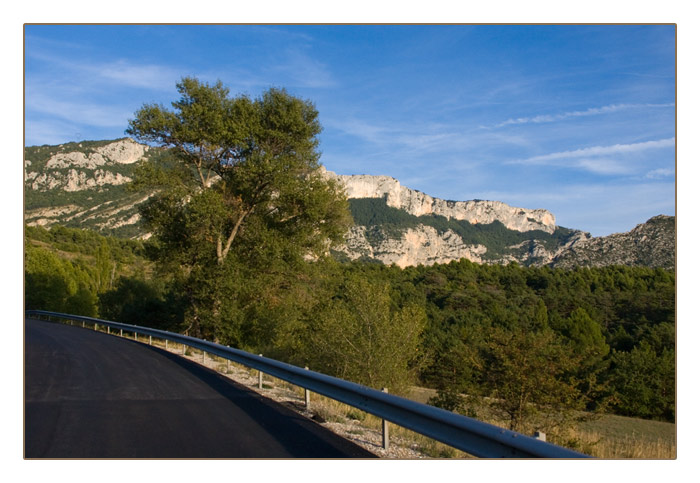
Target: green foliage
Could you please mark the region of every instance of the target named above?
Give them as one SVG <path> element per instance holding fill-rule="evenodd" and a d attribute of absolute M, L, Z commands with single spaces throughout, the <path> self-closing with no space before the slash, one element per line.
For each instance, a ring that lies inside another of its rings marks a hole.
<path fill-rule="evenodd" d="M 609 375 L 609 380 L 612 396 L 612 406 L 617 414 L 669 421 L 675 421 L 675 351 L 664 347 L 659 354 L 647 341 L 643 341 L 629 352 L 614 352 L 611 361 L 612 366 Z"/>
<path fill-rule="evenodd" d="M 359 263 L 340 264 L 324 257 L 312 263 L 286 253 L 295 251 L 295 237 L 279 236 L 279 229 L 251 216 L 258 246 L 243 241 L 222 266 L 204 239 L 181 231 L 192 251 L 171 252 L 152 273 L 145 255 L 166 255 L 163 239 L 148 243 L 104 237 L 86 230 L 26 227 L 26 307 L 81 313 L 186 332 L 325 372 L 396 391 L 417 376 L 421 384 L 439 390 L 433 404 L 470 415 L 482 410 L 474 398 L 488 396 L 504 402 L 493 408 L 515 427 L 541 429 L 562 424 L 562 416 L 577 408 L 671 421 L 675 418 L 675 273 L 660 269 L 614 267 L 568 270 L 532 267 L 479 265 L 466 260 L 428 267 L 399 267 Z M 197 211 L 183 211 L 174 226 L 205 231 L 211 229 L 196 216 L 213 217 L 204 196 Z M 520 391 L 527 393 L 526 404 L 518 406 L 509 398 Z M 536 394 L 539 387 L 560 398 L 555 401 Z M 188 257 L 201 261 L 183 272 Z M 215 190 L 205 196 L 218 196 Z"/>
<path fill-rule="evenodd" d="M 101 250 L 103 258 L 109 258 L 120 264 L 133 264 L 135 260 L 146 256 L 146 244 L 139 240 L 135 240 L 105 236 L 90 230 L 64 227 L 60 225 L 54 225 L 48 231 L 42 227 L 25 226 L 25 239 L 49 244 L 57 251 L 77 253 L 91 257 L 98 257 Z"/>
<path fill-rule="evenodd" d="M 92 268 L 78 261 L 72 262 L 60 258 L 51 251 L 25 243 L 25 304 L 28 309 L 41 309 L 87 316 L 97 316 L 97 299 L 93 276 L 94 272 Z"/>
<path fill-rule="evenodd" d="M 513 333 L 525 322 L 533 333 L 551 328 L 575 364 L 561 374 L 581 395 L 576 404 L 584 403 L 587 409 L 622 412 L 623 404 L 617 400 L 625 379 L 620 376 L 612 377 L 626 355 L 644 341 L 652 347 L 659 358 L 665 352 L 671 361 L 675 354 L 675 277 L 673 272 L 659 269 L 620 267 L 569 270 L 531 267 L 479 265 L 464 260 L 448 264 L 413 268 L 410 278 L 425 295 L 428 323 L 422 343 L 431 361 L 421 373 L 423 383 L 437 389 L 443 400 L 434 403 L 450 403 L 450 393 L 478 393 L 484 389 L 480 380 L 487 367 L 480 368 L 477 357 L 488 345 L 484 337 L 496 327 Z M 625 391 L 645 391 L 650 387 L 673 387 L 674 368 L 666 372 L 646 371 L 646 376 L 633 378 Z M 674 406 L 673 391 L 665 390 L 665 396 L 655 399 L 658 418 L 670 418 Z M 640 409 L 628 405 L 626 414 L 633 414 Z M 650 411 L 638 412 L 637 416 L 652 417 Z"/>
<path fill-rule="evenodd" d="M 311 366 L 327 373 L 376 388 L 388 387 L 394 393 L 405 390 L 412 381 L 418 359 L 418 345 L 420 336 L 425 324 L 425 314 L 421 308 L 415 305 L 408 305 L 400 308 L 392 307 L 390 288 L 385 284 L 369 282 L 361 278 L 352 277 L 344 283 L 340 295 L 321 304 L 309 326 L 309 341 L 306 356 Z"/>
<path fill-rule="evenodd" d="M 178 330 L 182 320 L 182 303 L 174 297 L 174 293 L 167 290 L 165 284 L 156 280 L 149 281 L 136 278 L 120 277 L 113 288 L 99 295 L 99 312 L 101 317 L 106 319 L 125 323 L 152 327 L 164 330 Z"/>
<path fill-rule="evenodd" d="M 25 300 L 27 308 L 50 310 L 90 316 L 106 315 L 100 308 L 102 296 L 114 288 L 115 282 L 121 277 L 130 277 L 137 273 L 142 277 L 150 272 L 149 263 L 146 259 L 146 247 L 143 242 L 139 241 L 106 237 L 88 230 L 68 228 L 57 225 L 48 230 L 40 227 L 25 227 Z"/>
<path fill-rule="evenodd" d="M 574 367 L 577 361 L 555 333 L 549 329 L 534 332 L 522 327 L 511 330 L 496 327 L 491 330 L 486 344 L 481 347 L 479 362 L 481 373 L 479 384 L 481 390 L 494 399 L 491 405 L 504 414 L 512 430 L 531 433 L 535 428 L 529 424 L 535 414 L 552 413 L 560 417 L 563 412 L 581 408 L 581 395 L 575 386 L 565 377 Z"/>

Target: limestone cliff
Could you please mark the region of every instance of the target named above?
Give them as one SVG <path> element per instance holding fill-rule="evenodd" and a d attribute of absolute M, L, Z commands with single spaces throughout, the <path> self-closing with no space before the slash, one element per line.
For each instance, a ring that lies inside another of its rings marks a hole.
<path fill-rule="evenodd" d="M 25 221 L 30 225 L 50 226 L 57 223 L 73 227 L 83 227 L 125 236 L 139 236 L 139 219 L 137 204 L 147 199 L 147 194 L 127 192 L 124 188 L 132 179 L 133 167 L 137 162 L 148 158 L 152 150 L 147 146 L 126 138 L 114 141 L 87 141 L 56 146 L 39 146 L 25 149 Z"/>
<path fill-rule="evenodd" d="M 506 228 L 522 232 L 534 230 L 539 230 L 552 234 L 556 228 L 555 215 L 544 209 L 528 209 L 513 207 L 502 202 L 477 200 L 465 201 L 449 201 L 435 198 L 424 193 L 400 185 L 399 180 L 386 176 L 354 175 L 338 175 L 330 171 L 326 171 L 327 176 L 336 179 L 345 186 L 348 198 L 384 198 L 388 206 L 398 208 L 414 216 L 433 215 L 443 216 L 448 219 L 465 220 L 473 224 L 487 224 L 500 221 Z"/>
<path fill-rule="evenodd" d="M 32 191 L 45 191 L 58 188 L 70 192 L 98 188 L 105 185 L 120 185 L 130 182 L 131 178 L 123 174 L 109 169 L 115 165 L 132 164 L 142 159 L 149 148 L 130 139 L 124 139 L 91 149 L 87 148 L 85 151 L 61 150 L 52 154 L 41 166 L 41 171 L 37 171 L 39 167 L 30 160 L 25 160 L 25 182 L 30 182 Z M 82 142 L 75 147 L 83 148 Z"/>
<path fill-rule="evenodd" d="M 360 226 L 356 225 L 349 231 L 345 245 L 339 247 L 337 251 L 352 260 L 363 259 L 377 260 L 385 264 L 395 264 L 400 267 L 444 263 L 465 258 L 478 263 L 484 262 L 480 256 L 487 251 L 483 245 L 467 245 L 459 235 L 449 230 L 440 234 L 434 227 L 420 225 L 415 228 L 409 228 L 397 237 L 388 235 L 380 226 Z"/>
<path fill-rule="evenodd" d="M 628 233 L 617 233 L 603 237 L 590 238 L 576 244 L 561 252 L 550 264 L 555 267 L 570 268 L 585 266 L 597 267 L 609 265 L 617 265 L 657 267 L 674 270 L 676 261 L 676 238 L 675 217 L 671 216 L 660 215 L 652 218 L 646 222 L 638 225 Z"/>

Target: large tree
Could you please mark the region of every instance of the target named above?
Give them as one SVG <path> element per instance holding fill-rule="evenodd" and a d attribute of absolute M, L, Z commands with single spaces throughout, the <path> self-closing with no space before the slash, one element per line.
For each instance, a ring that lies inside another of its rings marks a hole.
<path fill-rule="evenodd" d="M 220 81 L 211 86 L 194 78 L 185 78 L 176 85 L 181 97 L 168 109 L 161 105 L 147 104 L 137 111 L 126 132 L 144 142 L 168 148 L 173 157 L 163 159 L 162 166 L 144 165 L 139 181 L 158 191 L 141 212 L 161 247 L 161 261 L 175 269 L 192 309 L 190 326 L 197 335 L 209 336 L 202 327 L 204 317 L 216 328 L 214 337 L 239 342 L 226 324 L 240 324 L 244 279 L 254 274 L 262 277 L 308 259 L 323 256 L 331 245 L 341 241 L 350 221 L 345 195 L 338 184 L 326 178 L 319 168 L 318 136 L 321 130 L 317 111 L 312 103 L 292 96 L 282 89 L 268 89 L 256 100 L 244 95 L 232 97 Z"/>

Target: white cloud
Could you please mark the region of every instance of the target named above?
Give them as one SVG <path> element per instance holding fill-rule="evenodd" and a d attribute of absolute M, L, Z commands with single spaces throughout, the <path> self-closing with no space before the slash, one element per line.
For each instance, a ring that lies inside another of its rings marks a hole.
<path fill-rule="evenodd" d="M 672 138 L 628 144 L 617 144 L 609 146 L 595 146 L 568 151 L 556 152 L 543 155 L 535 156 L 522 160 L 514 161 L 515 163 L 524 164 L 557 164 L 556 162 L 562 160 L 603 156 L 611 156 L 645 151 L 651 149 L 667 148 L 675 146 L 675 137 Z M 580 167 L 586 167 L 582 163 Z"/>
<path fill-rule="evenodd" d="M 386 137 L 393 131 L 388 128 L 370 123 L 361 120 L 353 119 L 345 119 L 341 120 L 331 119 L 326 122 L 326 126 L 342 131 L 346 134 L 351 135 L 372 143 L 382 143 L 386 141 Z"/>
<path fill-rule="evenodd" d="M 539 115 L 531 117 L 511 118 L 492 127 L 497 128 L 512 125 L 549 123 L 568 119 L 607 114 L 626 110 L 644 108 L 661 108 L 674 107 L 675 103 L 667 103 L 665 104 L 615 104 L 601 107 L 591 108 L 581 111 L 572 111 L 559 114 L 551 114 Z"/>
<path fill-rule="evenodd" d="M 95 75 L 123 86 L 130 87 L 146 88 L 162 90 L 168 89 L 172 89 L 181 76 L 176 69 L 170 67 L 152 64 L 136 64 L 123 60 L 114 61 L 114 62 L 92 65 L 82 65 L 78 68 L 89 74 Z"/>
<path fill-rule="evenodd" d="M 674 176 L 676 171 L 673 169 L 660 168 L 648 172 L 645 176 L 645 178 L 650 179 L 661 179 Z"/>
<path fill-rule="evenodd" d="M 35 62 L 54 65 L 64 70 L 59 79 L 66 83 L 82 85 L 101 85 L 100 81 L 108 81 L 119 86 L 154 89 L 159 90 L 172 89 L 175 83 L 181 76 L 180 71 L 173 67 L 156 64 L 142 64 L 121 59 L 107 62 L 80 62 L 65 59 L 58 55 L 45 53 L 40 50 L 27 49 L 27 62 L 31 64 Z M 31 75 L 34 82 L 42 81 L 35 75 Z M 53 77 L 50 81 L 57 81 Z"/>
<path fill-rule="evenodd" d="M 271 71 L 280 72 L 292 79 L 296 86 L 308 88 L 326 88 L 335 86 L 336 82 L 328 68 L 327 65 L 311 57 L 297 48 L 289 48 L 284 54 L 283 60 L 279 62 Z"/>
<path fill-rule="evenodd" d="M 26 99 L 26 109 L 28 113 L 36 113 L 47 114 L 75 124 L 103 127 L 125 127 L 128 119 L 133 116 L 133 112 L 122 105 L 115 106 L 76 101 L 61 100 L 33 92 Z"/>
<path fill-rule="evenodd" d="M 607 158 L 584 158 L 576 161 L 575 166 L 589 172 L 602 175 L 615 175 L 630 174 L 632 171 L 630 167 L 617 160 L 605 157 Z"/>

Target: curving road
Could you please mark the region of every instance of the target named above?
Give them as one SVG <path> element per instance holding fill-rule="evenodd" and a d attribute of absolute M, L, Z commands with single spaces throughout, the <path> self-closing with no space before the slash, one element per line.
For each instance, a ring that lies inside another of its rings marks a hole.
<path fill-rule="evenodd" d="M 270 400 L 212 371 L 171 353 L 126 339 L 79 328 L 32 320 L 25 321 L 25 458 L 374 458 L 372 454 L 289 409 Z"/>

